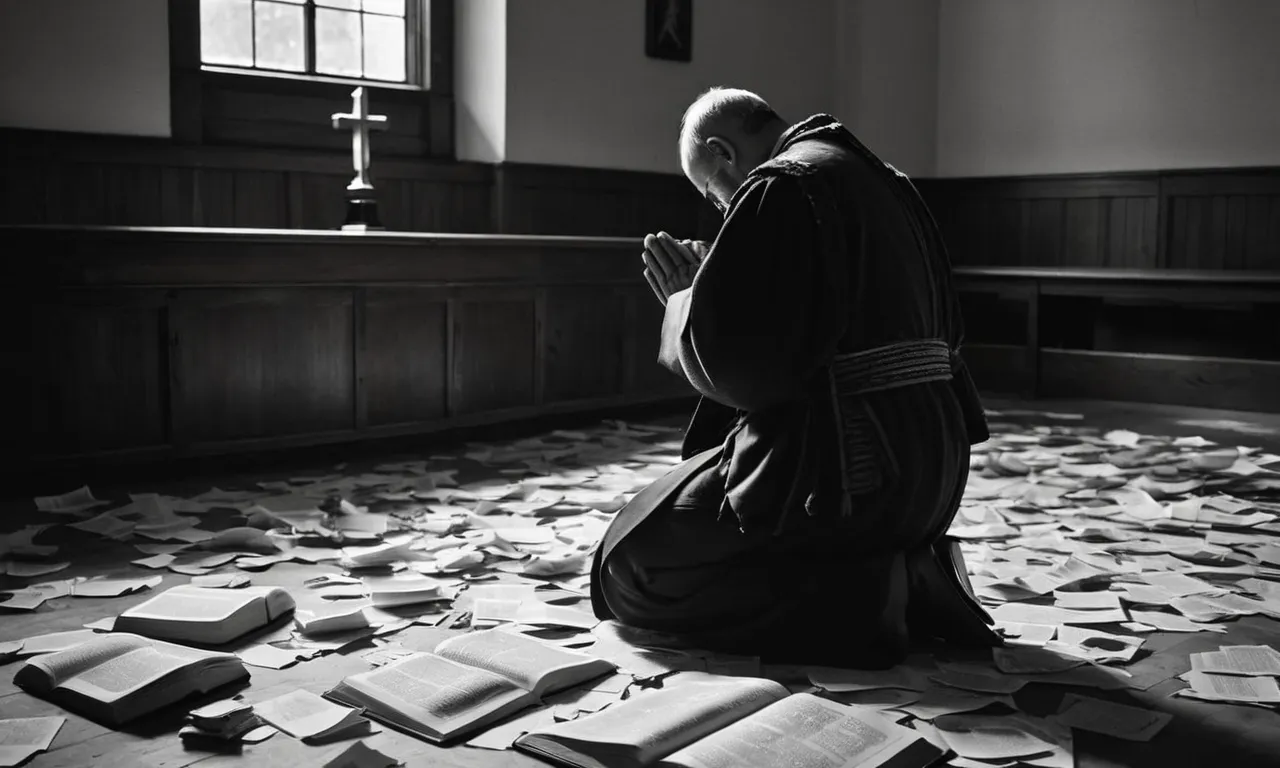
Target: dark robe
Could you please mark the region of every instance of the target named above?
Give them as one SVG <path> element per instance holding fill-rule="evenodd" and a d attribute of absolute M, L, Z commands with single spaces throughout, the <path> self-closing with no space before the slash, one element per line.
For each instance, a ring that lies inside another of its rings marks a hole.
<path fill-rule="evenodd" d="M 691 288 L 669 297 L 662 330 L 660 360 L 703 395 L 685 438 L 682 464 L 636 496 L 618 515 L 596 553 L 591 596 L 598 617 L 681 635 L 706 648 L 787 661 L 885 667 L 903 658 L 911 640 L 941 639 L 970 646 L 996 643 L 985 614 L 965 589 L 957 548 L 944 537 L 960 502 L 969 468 L 969 446 L 989 437 L 977 393 L 958 353 L 963 331 L 945 250 L 931 215 L 906 177 L 878 159 L 834 119 L 820 114 L 787 130 L 769 161 L 753 171 L 731 201 L 729 213 Z"/>

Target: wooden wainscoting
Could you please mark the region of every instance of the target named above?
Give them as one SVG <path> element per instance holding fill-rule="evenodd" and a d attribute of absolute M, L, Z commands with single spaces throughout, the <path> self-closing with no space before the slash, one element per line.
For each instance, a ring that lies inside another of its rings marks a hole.
<path fill-rule="evenodd" d="M 9 285 L 22 284 L 28 300 L 11 303 L 4 327 L 16 356 L 13 369 L 28 374 L 3 401 L 10 424 L 30 424 L 29 458 L 34 466 L 85 464 L 109 459 L 196 456 L 424 433 L 537 416 L 688 399 L 693 390 L 655 362 L 661 309 L 635 267 L 635 240 L 482 236 L 344 235 L 326 232 L 0 227 L 0 233 L 16 253 L 41 254 L 29 264 L 8 258 L 2 268 Z"/>
<path fill-rule="evenodd" d="M 1280 306 L 1280 273 L 986 268 L 956 268 L 956 279 L 969 331 L 963 354 L 982 392 L 1035 397 L 1116 400 L 1280 413 Z"/>
<path fill-rule="evenodd" d="M 0 160 L 7 172 L 0 178 L 0 224 L 265 228 L 318 230 L 339 228 L 344 216 L 343 190 L 352 176 L 350 152 L 244 146 L 185 145 L 162 139 L 96 136 L 0 129 Z M 680 175 L 516 164 L 493 165 L 379 154 L 379 137 L 374 138 L 373 174 L 384 225 L 392 231 L 533 234 L 566 234 L 608 237 L 636 237 L 662 229 L 681 237 L 715 238 L 719 216 Z"/>
<path fill-rule="evenodd" d="M 662 230 L 684 237 L 713 240 L 719 226 L 719 214 L 681 175 L 505 163 L 496 167 L 495 190 L 498 232 L 514 234 L 557 234 L 570 233 L 594 236 L 638 236 Z"/>
<path fill-rule="evenodd" d="M 916 182 L 939 222 L 955 265 L 1140 269 L 1250 270 L 1280 270 L 1280 169 L 1266 168 L 975 179 L 923 179 Z"/>
<path fill-rule="evenodd" d="M 0 224 L 19 224 L 330 229 L 341 226 L 344 214 L 343 191 L 352 175 L 350 156 L 343 153 L 227 147 L 189 147 L 158 139 L 81 136 L 20 131 L 0 131 L 0 155 L 6 171 L 0 178 Z M 493 167 L 481 164 L 409 159 L 378 159 L 375 171 L 382 217 L 389 229 L 412 231 L 489 232 L 492 228 Z"/>
<path fill-rule="evenodd" d="M 1223 169 L 1082 175 L 914 180 L 939 222 L 957 266 L 1236 270 L 1280 269 L 1280 169 Z M 0 180 L 0 224 L 240 227 L 329 230 L 342 224 L 343 191 L 351 175 L 349 152 L 281 141 L 290 149 L 248 145 L 189 145 L 162 139 L 129 138 L 0 129 L 0 159 L 7 171 Z M 511 163 L 492 165 L 403 155 L 413 147 L 375 136 L 373 170 L 385 225 L 395 231 L 638 237 L 662 229 L 681 237 L 715 238 L 720 217 L 680 175 Z M 213 131 L 209 140 L 238 141 Z"/>
<path fill-rule="evenodd" d="M 1275 168 L 1229 173 L 1168 173 L 1161 176 L 1160 205 L 1165 214 L 1161 230 L 1163 266 L 1179 269 L 1218 269 L 1241 270 L 1280 269 L 1280 173 Z"/>

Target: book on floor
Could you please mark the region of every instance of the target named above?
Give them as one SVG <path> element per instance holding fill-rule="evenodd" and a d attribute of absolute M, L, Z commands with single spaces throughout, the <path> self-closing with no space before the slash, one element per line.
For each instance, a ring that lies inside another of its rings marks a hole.
<path fill-rule="evenodd" d="M 348 677 L 324 695 L 339 703 L 364 710 L 367 716 L 437 744 L 470 734 L 514 712 L 539 702 L 543 696 L 616 671 L 616 665 L 606 660 L 554 646 L 511 632 L 496 629 L 457 635 L 438 644 L 431 652 L 416 653 L 373 670 Z"/>
<path fill-rule="evenodd" d="M 294 611 L 295 603 L 289 592 L 277 587 L 247 587 L 236 589 L 203 588 L 184 585 L 172 588 L 125 611 L 115 621 L 114 630 L 164 640 L 201 645 L 223 645 L 261 628 Z"/>
<path fill-rule="evenodd" d="M 51 701 L 105 725 L 116 726 L 129 722 L 198 693 L 204 693 L 250 677 L 249 673 L 236 655 L 200 650 L 130 634 L 108 633 L 69 649 L 29 659 L 15 674 L 14 683 L 28 693 Z"/>
<path fill-rule="evenodd" d="M 717 676 L 693 672 L 669 679 L 667 687 L 637 695 L 598 712 L 531 731 L 516 739 L 514 748 L 572 768 L 707 768 L 732 765 L 741 768 L 807 768 L 924 768 L 945 754 L 912 730 L 896 724 L 871 709 L 837 703 L 806 693 L 790 694 L 786 688 L 771 680 Z"/>

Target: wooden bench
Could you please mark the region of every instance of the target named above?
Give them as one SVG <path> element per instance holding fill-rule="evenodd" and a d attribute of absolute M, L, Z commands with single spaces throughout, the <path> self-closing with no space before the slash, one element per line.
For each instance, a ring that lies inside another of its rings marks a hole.
<path fill-rule="evenodd" d="M 969 331 L 965 356 L 982 391 L 1034 397 L 1133 401 L 1242 410 L 1280 411 L 1280 273 L 970 267 L 954 270 Z"/>

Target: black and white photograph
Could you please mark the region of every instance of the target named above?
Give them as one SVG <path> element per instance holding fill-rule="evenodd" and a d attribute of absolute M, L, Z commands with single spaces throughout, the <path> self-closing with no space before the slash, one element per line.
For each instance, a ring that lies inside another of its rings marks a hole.
<path fill-rule="evenodd" d="M 0 395 L 12 444 L 0 475 L 0 768 L 1280 768 L 1280 0 L 6 0 L 0 3 L 0 267 L 7 362 Z"/>

